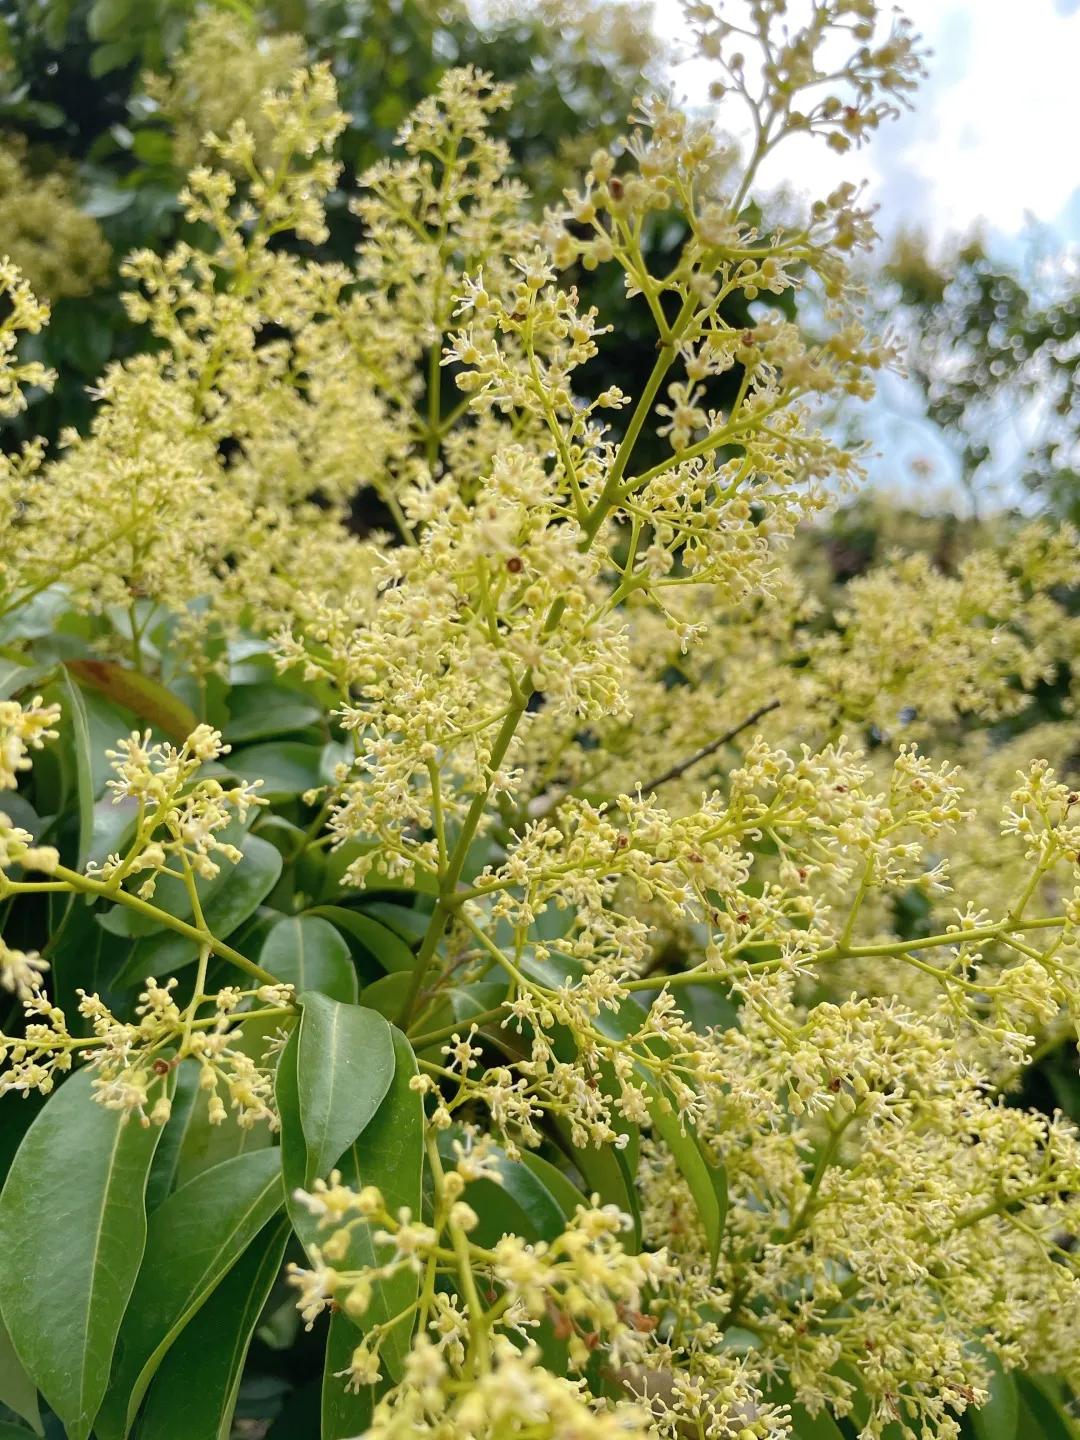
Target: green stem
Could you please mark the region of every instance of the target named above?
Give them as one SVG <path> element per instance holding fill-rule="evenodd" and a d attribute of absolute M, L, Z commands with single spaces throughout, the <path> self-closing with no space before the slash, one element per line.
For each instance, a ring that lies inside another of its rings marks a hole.
<path fill-rule="evenodd" d="M 423 981 L 445 931 L 454 907 L 452 897 L 457 885 L 471 844 L 483 814 L 490 787 L 486 787 L 474 796 L 443 874 L 440 892 L 416 960 L 410 984 L 398 1022 L 405 1029 L 413 1014 Z M 492 747 L 487 767 L 489 772 L 496 770 L 506 755 L 527 704 L 527 699 L 509 709 Z"/>
<path fill-rule="evenodd" d="M 645 387 L 640 397 L 599 497 L 583 527 L 583 542 L 591 543 L 611 508 L 618 501 L 623 475 L 663 382 L 675 359 L 675 342 L 688 323 L 696 307 L 696 298 L 692 291 L 685 298 L 681 309 L 668 335 L 660 338 L 661 349 Z"/>
<path fill-rule="evenodd" d="M 210 933 L 166 912 L 135 895 L 62 866 L 58 865 L 54 874 L 70 889 L 100 897 L 125 906 L 153 921 L 186 937 L 200 946 L 205 945 L 213 952 L 264 984 L 279 984 L 277 978 Z M 5 881 L 5 889 L 16 892 L 40 889 L 38 885 L 22 885 Z M 54 884 L 48 884 L 43 888 L 52 889 L 59 888 Z"/>
<path fill-rule="evenodd" d="M 809 958 L 812 964 L 826 963 L 838 959 L 889 956 L 902 956 L 909 951 L 1002 938 L 1010 932 L 1038 928 L 1060 928 L 1067 923 L 1067 917 L 1062 915 L 1027 919 L 1020 922 L 1004 921 L 994 925 L 959 931 L 946 932 L 930 936 L 859 946 L 843 947 L 838 943 Z M 733 976 L 718 971 L 707 963 L 689 970 L 666 976 L 657 975 L 625 981 L 627 990 L 656 990 L 664 987 L 714 983 L 729 984 Z M 747 968 L 758 970 L 777 966 L 778 960 L 751 962 Z"/>

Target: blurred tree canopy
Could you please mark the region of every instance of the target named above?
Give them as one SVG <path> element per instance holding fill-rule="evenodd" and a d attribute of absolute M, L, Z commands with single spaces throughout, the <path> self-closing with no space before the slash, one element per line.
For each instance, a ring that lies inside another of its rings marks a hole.
<path fill-rule="evenodd" d="M 1015 505 L 1022 484 L 1040 506 L 1055 514 L 1080 521 L 1080 278 L 1062 255 L 1035 255 L 1028 262 L 1013 266 L 993 254 L 984 240 L 976 236 L 951 247 L 941 258 L 932 259 L 922 238 L 907 235 L 899 240 L 885 266 L 885 278 L 893 283 L 895 305 L 888 306 L 905 340 L 907 369 L 925 398 L 928 417 L 953 443 L 962 479 L 976 512 L 990 501 Z M 989 495 L 988 487 L 1004 473 L 1007 483 L 1001 496 Z"/>

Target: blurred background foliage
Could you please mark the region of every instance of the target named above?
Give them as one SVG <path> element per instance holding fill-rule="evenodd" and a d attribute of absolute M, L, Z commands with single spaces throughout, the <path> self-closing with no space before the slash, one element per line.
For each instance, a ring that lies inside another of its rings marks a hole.
<path fill-rule="evenodd" d="M 883 297 L 905 341 L 907 369 L 925 401 L 927 418 L 951 440 L 970 507 L 975 515 L 1022 498 L 1037 507 L 1080 522 L 1080 279 L 1070 259 L 1040 246 L 1035 236 L 1029 254 L 1016 265 L 1006 264 L 977 233 L 932 259 L 923 236 L 900 236 L 883 267 Z"/>

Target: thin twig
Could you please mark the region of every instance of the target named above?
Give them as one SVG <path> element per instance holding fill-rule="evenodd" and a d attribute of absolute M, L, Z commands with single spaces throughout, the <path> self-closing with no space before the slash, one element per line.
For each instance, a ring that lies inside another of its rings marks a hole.
<path fill-rule="evenodd" d="M 689 756 L 655 778 L 643 784 L 641 788 L 643 793 L 648 793 L 673 780 L 678 778 L 700 762 L 713 754 L 765 715 L 778 708 L 781 703 L 780 699 L 775 698 L 760 707 L 738 724 Z"/>

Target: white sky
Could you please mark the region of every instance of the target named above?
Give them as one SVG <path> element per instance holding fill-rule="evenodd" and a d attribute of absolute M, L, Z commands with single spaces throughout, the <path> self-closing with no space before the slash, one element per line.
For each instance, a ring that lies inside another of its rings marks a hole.
<path fill-rule="evenodd" d="M 933 52 L 929 77 L 916 98 L 916 110 L 878 132 L 869 146 L 854 156 L 836 157 L 819 141 L 794 139 L 778 150 L 763 178 L 774 182 L 785 178 L 808 192 L 828 191 L 840 178 L 865 177 L 880 207 L 877 224 L 883 233 L 915 224 L 935 238 L 967 230 L 980 220 L 1003 240 L 1019 235 L 1030 218 L 1051 227 L 1064 242 L 1080 243 L 1080 0 L 901 0 L 901 5 Z M 695 103 L 703 99 L 712 72 L 706 61 L 694 60 L 677 67 L 673 78 L 676 89 Z M 689 35 L 677 0 L 656 0 L 656 28 L 676 43 Z"/>

